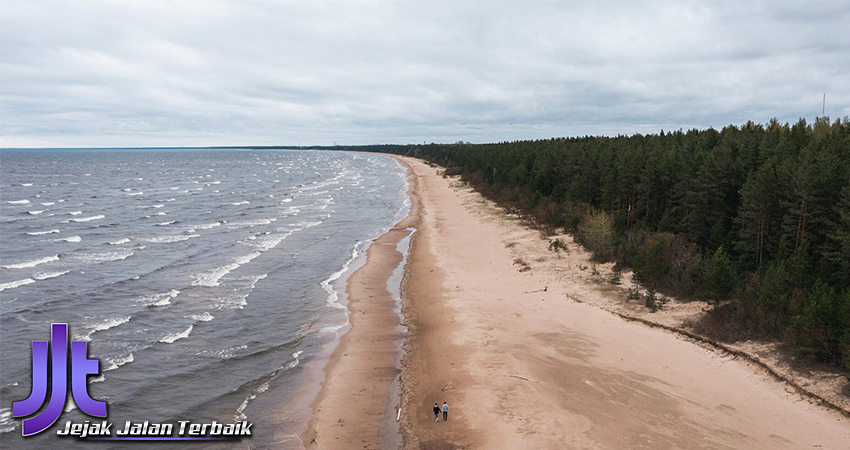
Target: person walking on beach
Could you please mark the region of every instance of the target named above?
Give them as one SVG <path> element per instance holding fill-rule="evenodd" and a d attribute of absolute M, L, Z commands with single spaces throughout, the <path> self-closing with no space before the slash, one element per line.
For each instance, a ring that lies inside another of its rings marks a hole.
<path fill-rule="evenodd" d="M 444 403 L 442 407 L 443 417 L 444 421 L 447 421 L 448 412 L 449 408 L 446 402 L 444 400 Z"/>
<path fill-rule="evenodd" d="M 440 407 L 439 407 L 437 403 L 436 402 L 433 408 L 433 411 L 435 415 L 435 422 L 438 422 L 439 420 Z"/>

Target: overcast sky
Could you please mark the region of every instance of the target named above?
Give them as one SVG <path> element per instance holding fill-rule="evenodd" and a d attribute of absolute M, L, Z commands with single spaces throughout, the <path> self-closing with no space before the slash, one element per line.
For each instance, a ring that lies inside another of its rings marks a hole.
<path fill-rule="evenodd" d="M 850 116 L 850 2 L 757 3 L 753 2 L 579 2 L 371 1 L 353 2 L 291 1 L 62 2 L 2 0 L 0 12 L 0 146 L 134 146 L 453 142 L 459 140 L 482 142 L 575 135 L 618 134 L 760 122 L 776 117 L 785 122 L 820 115 L 823 92 L 827 94 L 826 113 L 833 118 Z"/>

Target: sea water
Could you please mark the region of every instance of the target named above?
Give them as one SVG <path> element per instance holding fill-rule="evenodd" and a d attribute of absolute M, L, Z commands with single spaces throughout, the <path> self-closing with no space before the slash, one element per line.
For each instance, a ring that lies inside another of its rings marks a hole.
<path fill-rule="evenodd" d="M 0 338 L 0 441 L 11 448 L 36 448 L 40 446 L 83 447 L 83 442 L 57 438 L 53 428 L 34 438 L 21 438 L 20 421 L 11 417 L 11 403 L 28 397 L 31 385 L 30 349 L 32 340 L 49 340 L 50 323 L 69 323 L 71 339 L 89 342 L 89 357 L 100 359 L 101 376 L 90 378 L 89 392 L 93 398 L 107 401 L 111 422 L 226 421 L 247 420 L 253 423 L 254 437 L 237 445 L 246 448 L 299 448 L 299 435 L 310 416 L 309 398 L 317 392 L 323 358 L 347 325 L 343 284 L 370 242 L 407 214 L 405 170 L 390 157 L 360 153 L 251 149 L 41 149 L 0 151 Z M 69 402 L 60 421 L 90 419 Z M 168 443 L 167 448 L 188 447 L 192 444 Z"/>

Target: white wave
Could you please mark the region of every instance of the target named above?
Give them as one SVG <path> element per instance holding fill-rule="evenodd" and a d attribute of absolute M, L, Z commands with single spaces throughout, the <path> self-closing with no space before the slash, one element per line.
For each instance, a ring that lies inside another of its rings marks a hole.
<path fill-rule="evenodd" d="M 180 339 L 187 338 L 193 330 L 194 324 L 190 324 L 188 328 L 182 332 L 166 336 L 161 339 L 160 342 L 165 343 L 172 343 Z"/>
<path fill-rule="evenodd" d="M 58 260 L 60 258 L 58 254 L 39 259 L 10 265 L 0 266 L 0 268 L 9 269 L 29 268 L 45 263 Z"/>
<path fill-rule="evenodd" d="M 281 203 L 288 203 L 293 201 L 293 199 L 291 198 L 287 198 L 283 200 L 282 199 Z"/>
<path fill-rule="evenodd" d="M 71 271 L 60 271 L 58 272 L 46 272 L 38 273 L 34 275 L 35 280 L 44 280 L 64 275 L 70 272 Z"/>
<path fill-rule="evenodd" d="M 125 195 L 129 196 L 133 196 L 142 195 L 145 193 L 141 191 L 139 192 L 135 192 L 125 193 Z"/>
<path fill-rule="evenodd" d="M 39 203 L 43 206 L 50 206 L 55 205 L 55 202 L 41 202 L 43 203 Z"/>
<path fill-rule="evenodd" d="M 164 212 L 159 212 L 154 215 L 160 216 L 163 216 L 168 215 Z"/>
<path fill-rule="evenodd" d="M 201 237 L 197 234 L 192 234 L 188 235 L 180 235 L 162 236 L 158 236 L 138 239 L 145 242 L 154 243 L 171 243 L 184 241 L 192 238 Z"/>
<path fill-rule="evenodd" d="M 82 214 L 82 211 L 73 211 L 68 213 L 70 215 L 78 215 Z"/>
<path fill-rule="evenodd" d="M 123 238 L 116 241 L 108 242 L 109 245 L 119 245 L 130 242 L 130 239 L 128 238 Z"/>
<path fill-rule="evenodd" d="M 169 222 L 165 222 L 156 224 L 158 226 L 167 226 L 176 223 L 176 221 L 167 221 Z"/>
<path fill-rule="evenodd" d="M 236 229 L 246 227 L 251 227 L 263 225 L 267 225 L 277 220 L 277 218 L 268 218 L 266 219 L 258 219 L 242 221 L 231 222 L 227 225 L 229 229 Z"/>
<path fill-rule="evenodd" d="M 103 215 L 95 215 L 97 216 L 92 216 L 76 219 L 70 219 L 69 222 L 75 222 L 77 223 L 82 222 L 86 222 L 95 220 L 99 220 L 105 218 L 105 216 Z"/>
<path fill-rule="evenodd" d="M 227 310 L 242 309 L 248 304 L 247 300 L 251 292 L 255 287 L 257 282 L 266 278 L 268 274 L 263 274 L 256 276 L 250 276 L 237 278 L 229 283 L 233 289 L 223 297 L 219 298 L 217 302 L 213 307 L 217 309 Z"/>
<path fill-rule="evenodd" d="M 32 236 L 44 235 L 49 234 L 59 233 L 61 231 L 57 229 L 53 229 L 53 230 L 44 231 L 32 232 L 28 232 L 25 234 Z"/>
<path fill-rule="evenodd" d="M 151 207 L 156 209 L 164 207 L 164 205 L 162 204 L 155 204 L 157 205 L 152 205 Z"/>
<path fill-rule="evenodd" d="M 22 200 L 8 201 L 5 203 L 12 204 L 26 204 L 30 203 L 30 201 L 25 199 Z"/>
<path fill-rule="evenodd" d="M 244 411 L 250 403 L 259 395 L 266 392 L 269 388 L 270 381 L 266 381 L 253 390 L 238 407 L 236 413 L 236 420 L 247 420 L 247 417 L 244 413 Z M 278 373 L 287 371 L 299 365 L 300 361 L 299 357 L 302 352 L 298 351 L 292 354 L 294 360 L 287 363 L 278 368 L 273 374 L 272 379 Z"/>
<path fill-rule="evenodd" d="M 7 408 L 0 408 L 0 433 L 6 433 L 11 432 L 15 430 L 17 426 L 16 420 L 13 420 L 11 409 Z"/>
<path fill-rule="evenodd" d="M 89 263 L 96 263 L 111 262 L 125 259 L 134 255 L 133 250 L 118 250 L 118 251 L 95 253 L 87 253 L 76 255 L 75 256 L 79 259 Z"/>
<path fill-rule="evenodd" d="M 251 244 L 257 248 L 257 249 L 264 252 L 276 247 L 278 245 L 286 238 L 290 236 L 295 231 L 290 231 L 283 234 L 277 235 L 273 235 L 261 236 L 258 240 L 254 235 L 252 240 L 258 241 Z"/>
<path fill-rule="evenodd" d="M 31 278 L 27 278 L 11 282 L 0 283 L 0 291 L 8 289 L 12 289 L 21 286 L 31 284 L 36 282 Z"/>
<path fill-rule="evenodd" d="M 34 186 L 32 185 L 35 183 L 20 183 L 19 186 L 26 187 Z"/>
<path fill-rule="evenodd" d="M 222 222 L 218 221 L 220 222 L 216 222 L 208 224 L 197 225 L 192 227 L 192 228 L 197 229 L 210 229 L 216 227 L 221 226 Z"/>
<path fill-rule="evenodd" d="M 320 283 L 321 287 L 325 290 L 328 295 L 327 297 L 326 304 L 331 307 L 341 309 L 345 309 L 345 306 L 338 302 L 339 298 L 337 291 L 331 285 L 332 282 L 340 278 L 349 268 L 351 263 L 356 259 L 359 254 L 359 247 L 362 241 L 358 241 L 353 248 L 351 255 L 348 260 L 344 263 L 342 267 Z"/>
<path fill-rule="evenodd" d="M 121 325 L 126 323 L 130 321 L 131 317 L 127 315 L 126 317 L 114 318 L 106 319 L 99 323 L 89 326 L 89 330 L 79 339 L 86 341 L 91 341 L 91 336 L 97 332 L 107 330 Z"/>
<path fill-rule="evenodd" d="M 246 201 L 237 202 L 233 203 L 230 204 L 234 206 L 245 205 L 250 204 L 250 202 L 246 200 Z"/>
<path fill-rule="evenodd" d="M 28 214 L 33 215 L 37 215 L 41 214 L 47 210 L 35 210 L 33 211 L 27 211 Z"/>
<path fill-rule="evenodd" d="M 232 263 L 214 269 L 209 272 L 196 274 L 192 275 L 195 279 L 192 284 L 198 286 L 212 287 L 219 286 L 219 280 L 229 273 L 242 265 L 246 264 L 261 254 L 260 252 L 253 252 L 249 254 L 239 257 Z"/>
<path fill-rule="evenodd" d="M 180 290 L 173 289 L 165 293 L 158 294 L 142 297 L 139 301 L 143 302 L 149 306 L 154 307 L 158 307 L 165 306 L 171 304 L 170 300 L 176 298 L 180 294 Z"/>
<path fill-rule="evenodd" d="M 213 317 L 209 312 L 203 312 L 202 314 L 198 314 L 190 316 L 190 318 L 196 321 L 208 322 L 214 319 L 214 315 Z"/>
<path fill-rule="evenodd" d="M 56 240 L 59 241 L 63 241 L 71 243 L 81 242 L 81 237 L 79 236 L 72 236 L 70 237 L 59 239 Z"/>
<path fill-rule="evenodd" d="M 131 352 L 130 354 L 118 357 L 113 359 L 111 358 L 107 360 L 109 364 L 106 368 L 103 369 L 103 372 L 111 371 L 116 369 L 126 364 L 130 363 L 134 361 L 134 356 Z"/>

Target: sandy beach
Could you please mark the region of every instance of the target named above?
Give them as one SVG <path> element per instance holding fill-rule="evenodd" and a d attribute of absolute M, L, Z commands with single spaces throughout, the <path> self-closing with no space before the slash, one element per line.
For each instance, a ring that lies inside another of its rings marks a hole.
<path fill-rule="evenodd" d="M 352 328 L 342 339 L 326 369 L 327 379 L 314 405 L 315 420 L 303 439 L 310 448 L 394 448 L 400 443 L 391 434 L 397 400 L 391 386 L 399 375 L 396 359 L 400 334 L 394 300 L 386 288 L 390 274 L 403 258 L 395 246 L 415 227 L 403 285 L 404 315 L 409 328 L 403 361 L 400 423 L 402 446 L 413 449 L 496 448 L 513 449 L 613 448 L 750 449 L 850 448 L 850 421 L 840 414 L 817 405 L 744 362 L 692 343 L 675 334 L 624 320 L 583 300 L 608 295 L 605 288 L 588 281 L 580 249 L 565 255 L 548 252 L 539 234 L 498 209 L 455 179 L 442 177 L 436 168 L 415 159 L 399 158 L 410 168 L 412 214 L 369 248 L 366 264 L 351 276 L 348 287 Z M 445 401 L 450 405 L 449 421 L 436 423 L 430 408 Z"/>
<path fill-rule="evenodd" d="M 366 263 L 349 277 L 346 288 L 351 329 L 343 335 L 325 367 L 326 378 L 317 397 L 313 402 L 314 418 L 301 438 L 307 448 L 334 449 L 362 448 L 366 449 L 397 448 L 401 441 L 396 420 L 401 343 L 404 336 L 396 299 L 388 288 L 388 282 L 403 261 L 404 256 L 397 247 L 406 237 L 410 236 L 417 223 L 419 207 L 415 178 L 409 173 L 411 205 L 409 215 L 390 230 L 371 243 L 366 253 Z"/>

